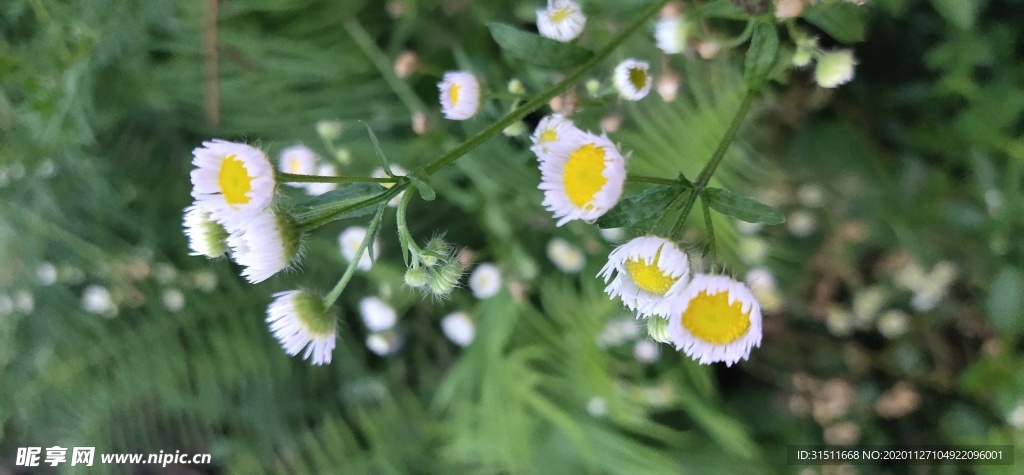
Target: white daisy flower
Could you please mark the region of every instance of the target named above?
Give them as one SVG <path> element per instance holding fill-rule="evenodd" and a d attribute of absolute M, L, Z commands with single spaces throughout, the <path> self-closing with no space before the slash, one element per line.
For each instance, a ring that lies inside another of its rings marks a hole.
<path fill-rule="evenodd" d="M 565 141 L 552 146 L 551 152 L 541 157 L 540 168 L 542 180 L 538 188 L 544 191 L 545 198 L 542 204 L 558 218 L 557 227 L 574 220 L 594 221 L 614 206 L 621 196 L 626 175 L 625 160 L 612 142 L 605 135 L 599 136 L 582 131 L 566 137 Z"/>
<path fill-rule="evenodd" d="M 534 144 L 532 150 L 539 156 L 543 153 L 548 153 L 552 145 L 559 143 L 574 134 L 582 132 L 576 128 L 572 121 L 557 113 L 545 117 L 539 122 L 531 138 Z"/>
<path fill-rule="evenodd" d="M 104 287 L 96 285 L 92 285 L 83 290 L 82 296 L 82 305 L 84 310 L 90 313 L 99 314 L 112 314 L 116 313 L 116 307 L 109 291 Z"/>
<path fill-rule="evenodd" d="M 236 263 L 245 267 L 242 274 L 250 283 L 258 283 L 287 268 L 299 253 L 301 237 L 299 231 L 287 215 L 269 209 L 245 222 L 243 227 L 230 234 L 226 241 L 231 250 L 232 256 Z"/>
<path fill-rule="evenodd" d="M 618 64 L 613 73 L 613 82 L 616 89 L 622 98 L 632 101 L 637 101 L 647 96 L 651 89 L 652 85 L 652 80 L 649 71 L 650 66 L 648 62 L 634 59 L 627 59 Z"/>
<path fill-rule="evenodd" d="M 577 273 L 581 271 L 586 262 L 586 257 L 580 249 L 564 239 L 556 237 L 549 242 L 546 248 L 547 257 L 563 272 L 568 273 Z"/>
<path fill-rule="evenodd" d="M 323 302 L 318 296 L 306 291 L 294 290 L 274 293 L 274 300 L 268 307 L 266 320 L 270 329 L 287 354 L 292 356 L 296 355 L 304 348 L 303 360 L 311 358 L 313 365 L 330 364 L 335 345 L 337 324 L 333 315 L 327 312 Z"/>
<path fill-rule="evenodd" d="M 275 190 L 274 170 L 270 162 L 262 151 L 248 145 L 218 140 L 203 142 L 203 147 L 196 148 L 193 152 L 193 164 L 197 167 L 191 171 L 191 179 L 193 186 L 192 194 L 198 206 L 210 212 L 215 220 L 220 221 L 228 230 L 233 230 L 264 210 L 271 204 Z"/>
<path fill-rule="evenodd" d="M 185 233 L 189 241 L 190 255 L 201 255 L 211 258 L 217 258 L 227 252 L 228 248 L 226 241 L 228 233 L 221 224 L 213 220 L 210 212 L 193 204 L 185 209 L 183 220 Z"/>
<path fill-rule="evenodd" d="M 672 242 L 658 236 L 647 236 L 635 238 L 613 250 L 609 255 L 608 262 L 597 275 L 611 281 L 604 291 L 612 298 L 619 297 L 628 308 L 638 312 L 638 316 L 668 315 L 670 301 L 671 297 L 683 293 L 687 285 L 690 272 L 688 256 Z"/>
<path fill-rule="evenodd" d="M 307 147 L 302 145 L 296 145 L 287 148 L 281 151 L 279 159 L 279 170 L 285 173 L 306 175 L 310 175 L 314 174 L 317 159 L 315 153 Z M 304 187 L 307 183 L 292 183 L 291 185 L 297 187 Z"/>
<path fill-rule="evenodd" d="M 465 312 L 454 312 L 443 318 L 441 322 L 441 328 L 446 337 L 454 343 L 463 347 L 467 346 L 474 340 L 475 334 L 475 327 L 471 318 Z"/>
<path fill-rule="evenodd" d="M 398 333 L 391 331 L 373 333 L 367 336 L 365 342 L 367 348 L 375 354 L 382 357 L 394 353 L 400 349 L 403 339 Z"/>
<path fill-rule="evenodd" d="M 762 335 L 762 317 L 759 304 L 745 285 L 725 276 L 699 274 L 694 277 L 684 293 L 673 298 L 670 307 L 668 331 L 674 345 L 702 364 L 724 362 L 729 366 L 749 356 L 752 347 L 760 346 Z"/>
<path fill-rule="evenodd" d="M 498 267 L 491 263 L 481 263 L 474 271 L 469 278 L 468 283 L 475 297 L 482 300 L 492 297 L 500 291 L 502 284 L 502 276 Z"/>
<path fill-rule="evenodd" d="M 305 188 L 308 194 L 312 196 L 316 196 L 335 190 L 339 185 L 335 183 L 306 183 Z M 322 176 L 338 176 L 337 168 L 333 165 L 329 164 L 320 164 L 315 171 L 315 175 Z"/>
<path fill-rule="evenodd" d="M 342 255 L 347 261 L 351 262 L 355 257 L 367 232 L 366 228 L 360 227 L 350 227 L 341 233 L 338 240 Z M 369 249 L 366 249 L 362 255 L 357 265 L 357 269 L 365 271 L 369 270 L 372 266 Z M 372 242 L 374 256 L 379 255 L 379 242 Z"/>
<path fill-rule="evenodd" d="M 390 164 L 390 168 L 392 173 L 397 176 L 406 176 L 409 172 L 399 165 Z M 371 176 L 375 178 L 388 178 L 389 176 L 382 167 L 378 167 L 372 172 Z M 397 207 L 405 192 L 403 191 L 388 201 L 388 207 Z M 388 189 L 394 186 L 394 183 L 381 183 L 382 186 Z"/>
<path fill-rule="evenodd" d="M 164 291 L 161 298 L 163 304 L 166 309 L 172 312 L 178 312 L 185 306 L 185 298 L 183 293 L 179 290 L 175 288 L 171 288 Z"/>
<path fill-rule="evenodd" d="M 637 342 L 634 347 L 634 357 L 639 361 L 645 363 L 652 363 L 656 361 L 660 355 L 660 345 L 652 340 L 645 339 Z"/>
<path fill-rule="evenodd" d="M 571 41 L 581 34 L 586 24 L 586 17 L 578 4 L 570 0 L 549 0 L 547 8 L 537 10 L 537 24 L 539 32 L 542 36 L 563 42 Z"/>
<path fill-rule="evenodd" d="M 481 90 L 479 82 L 473 74 L 463 71 L 449 71 L 444 74 L 443 79 L 438 85 L 440 92 L 440 101 L 445 118 L 452 120 L 465 120 L 474 116 L 479 110 L 481 103 Z"/>
<path fill-rule="evenodd" d="M 361 300 L 359 305 L 362 318 L 365 325 L 371 332 L 378 332 L 390 329 L 396 324 L 397 316 L 395 309 L 380 299 L 375 297 L 368 297 Z"/>
<path fill-rule="evenodd" d="M 689 25 L 682 16 L 675 15 L 668 17 L 659 19 L 655 24 L 655 30 L 654 34 L 658 48 L 667 54 L 678 54 L 684 51 L 687 42 L 689 31 Z"/>
<path fill-rule="evenodd" d="M 828 88 L 835 88 L 850 81 L 854 76 L 854 68 L 857 63 L 851 50 L 840 50 L 831 52 L 824 53 L 818 58 L 815 73 L 815 80 L 821 87 Z"/>
<path fill-rule="evenodd" d="M 48 286 L 53 284 L 57 281 L 58 273 L 56 266 L 49 262 L 44 262 L 37 267 L 36 273 L 37 277 L 43 286 Z"/>

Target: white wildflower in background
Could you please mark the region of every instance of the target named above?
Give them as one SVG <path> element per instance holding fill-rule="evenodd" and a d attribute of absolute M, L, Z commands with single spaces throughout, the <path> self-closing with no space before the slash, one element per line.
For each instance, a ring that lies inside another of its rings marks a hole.
<path fill-rule="evenodd" d="M 328 313 L 322 300 L 314 294 L 300 290 L 274 293 L 274 300 L 268 307 L 266 320 L 271 331 L 288 355 L 294 356 L 304 349 L 303 360 L 310 359 L 313 365 L 329 364 L 331 360 L 337 334 L 337 324 L 333 315 Z"/>
<path fill-rule="evenodd" d="M 703 364 L 723 362 L 728 366 L 748 357 L 752 348 L 760 345 L 762 337 L 762 317 L 759 303 L 745 285 L 725 276 L 700 274 L 694 277 L 684 293 L 673 299 L 670 307 L 668 332 L 677 350 L 683 350 L 687 355 Z"/>
<path fill-rule="evenodd" d="M 230 230 L 234 230 L 263 211 L 271 204 L 275 189 L 274 169 L 266 156 L 261 150 L 247 145 L 219 140 L 204 142 L 204 144 L 193 151 L 193 163 L 196 168 L 191 171 L 191 179 L 193 186 L 192 194 L 198 206 L 210 212 L 214 218 Z"/>
<path fill-rule="evenodd" d="M 906 334 L 909 329 L 910 317 L 904 311 L 896 309 L 892 309 L 883 313 L 878 319 L 877 324 L 877 328 L 880 334 L 889 339 L 896 339 Z"/>
<path fill-rule="evenodd" d="M 556 113 L 545 117 L 540 121 L 535 129 L 531 139 L 534 144 L 531 148 L 538 156 L 544 153 L 548 153 L 553 145 L 564 142 L 569 137 L 574 134 L 582 132 L 571 121 L 560 114 Z"/>
<path fill-rule="evenodd" d="M 685 50 L 689 33 L 689 25 L 684 17 L 677 15 L 660 18 L 655 24 L 654 36 L 658 48 L 667 54 L 678 54 Z"/>
<path fill-rule="evenodd" d="M 394 331 L 374 332 L 366 337 L 365 344 L 370 351 L 379 356 L 386 356 L 396 352 L 402 347 L 402 338 L 400 334 Z"/>
<path fill-rule="evenodd" d="M 687 285 L 690 272 L 688 256 L 672 242 L 658 236 L 646 236 L 636 238 L 614 249 L 609 255 L 607 263 L 598 274 L 607 283 L 611 281 L 604 291 L 612 298 L 619 297 L 624 305 L 637 312 L 639 316 L 666 315 L 668 298 L 684 291 Z"/>
<path fill-rule="evenodd" d="M 227 240 L 235 262 L 245 267 L 242 274 L 250 283 L 259 283 L 290 266 L 298 256 L 302 237 L 295 225 L 287 215 L 271 210 L 267 210 L 246 222 L 242 228 L 232 233 Z"/>
<path fill-rule="evenodd" d="M 405 176 L 409 173 L 407 170 L 399 165 L 391 164 L 390 167 L 392 173 L 397 176 Z M 375 178 L 388 178 L 389 176 L 383 168 L 379 167 L 372 171 L 371 176 Z M 397 207 L 405 192 L 404 190 L 387 202 L 389 207 Z M 381 183 L 382 187 L 389 189 L 394 186 L 394 183 Z"/>
<path fill-rule="evenodd" d="M 825 193 L 823 189 L 820 185 L 813 183 L 803 184 L 798 190 L 797 195 L 798 201 L 804 206 L 810 208 L 819 208 L 823 206 L 825 201 Z"/>
<path fill-rule="evenodd" d="M 464 347 L 468 346 L 474 339 L 475 335 L 475 327 L 471 318 L 465 312 L 454 312 L 444 317 L 441 322 L 441 329 L 447 338 L 457 345 Z"/>
<path fill-rule="evenodd" d="M 835 88 L 850 81 L 854 76 L 854 68 L 857 63 L 851 50 L 839 50 L 820 54 L 818 58 L 815 73 L 815 80 L 819 86 L 826 88 Z"/>
<path fill-rule="evenodd" d="M 788 231 L 794 236 L 800 238 L 810 236 L 816 230 L 817 226 L 816 218 L 812 212 L 804 210 L 793 211 L 786 221 L 786 226 Z"/>
<path fill-rule="evenodd" d="M 547 257 L 563 272 L 568 273 L 577 273 L 582 270 L 586 262 L 585 256 L 580 249 L 562 238 L 557 237 L 550 240 L 546 248 Z"/>
<path fill-rule="evenodd" d="M 500 291 L 502 284 L 502 277 L 500 269 L 492 263 L 481 263 L 473 272 L 470 276 L 468 282 L 469 287 L 475 297 L 482 300 L 492 297 Z"/>
<path fill-rule="evenodd" d="M 846 337 L 851 335 L 854 331 L 855 319 L 854 315 L 849 311 L 839 306 L 833 305 L 826 310 L 825 323 L 830 333 L 838 337 Z"/>
<path fill-rule="evenodd" d="M 596 338 L 596 342 L 599 347 L 604 348 L 617 346 L 628 341 L 632 341 L 638 337 L 640 333 L 640 328 L 635 317 L 624 317 L 608 320 L 601 332 Z"/>
<path fill-rule="evenodd" d="M 198 289 L 204 292 L 209 293 L 216 289 L 217 283 L 217 275 L 208 270 L 201 270 L 203 271 L 198 271 L 193 274 L 193 285 Z"/>
<path fill-rule="evenodd" d="M 362 319 L 366 327 L 372 332 L 378 332 L 390 329 L 397 323 L 397 314 L 394 308 L 376 297 L 368 297 L 361 300 L 359 306 Z"/>
<path fill-rule="evenodd" d="M 634 59 L 627 59 L 618 64 L 615 69 L 613 75 L 613 82 L 616 89 L 622 98 L 632 101 L 636 101 L 642 99 L 647 96 L 651 89 L 652 85 L 652 80 L 649 70 L 650 66 L 648 62 Z"/>
<path fill-rule="evenodd" d="M 332 191 L 339 186 L 335 183 L 306 183 L 305 189 L 310 196 L 317 196 Z M 338 176 L 337 168 L 333 165 L 329 164 L 319 164 L 315 171 L 315 175 L 322 176 L 330 176 L 328 177 Z"/>
<path fill-rule="evenodd" d="M 155 264 L 154 268 L 153 277 L 158 283 L 166 285 L 173 281 L 177 276 L 178 272 L 176 267 L 172 264 L 164 262 Z"/>
<path fill-rule="evenodd" d="M 880 286 L 875 285 L 860 289 L 855 292 L 852 301 L 852 311 L 859 327 L 864 328 L 869 326 L 873 323 L 876 316 L 885 306 L 888 301 L 888 292 Z"/>
<path fill-rule="evenodd" d="M 1024 431 L 1024 403 L 1017 406 L 1007 417 L 1007 422 L 1019 431 Z"/>
<path fill-rule="evenodd" d="M 14 306 L 18 311 L 26 314 L 31 313 L 34 309 L 34 296 L 28 291 L 24 290 L 20 290 L 14 293 Z"/>
<path fill-rule="evenodd" d="M 222 225 L 213 219 L 210 212 L 194 204 L 185 209 L 183 219 L 184 230 L 189 241 L 190 255 L 201 255 L 211 258 L 216 258 L 225 254 L 228 249 L 227 241 L 228 232 Z"/>
<path fill-rule="evenodd" d="M 440 101 L 445 118 L 452 120 L 465 120 L 474 116 L 479 110 L 481 103 L 481 89 L 477 78 L 471 73 L 463 71 L 450 71 L 445 73 L 442 80 L 438 85 L 440 92 Z"/>
<path fill-rule="evenodd" d="M 777 287 L 774 275 L 769 269 L 762 267 L 750 269 L 745 277 L 745 281 L 750 288 L 751 292 L 760 304 L 763 313 L 772 313 L 781 310 L 783 305 L 783 297 Z"/>
<path fill-rule="evenodd" d="M 57 281 L 58 273 L 56 266 L 49 262 L 44 262 L 38 266 L 36 270 L 36 275 L 41 285 L 46 286 L 52 285 Z"/>
<path fill-rule="evenodd" d="M 172 312 L 178 312 L 184 307 L 185 301 L 184 295 L 179 289 L 174 288 L 164 290 L 161 299 L 163 304 L 166 309 Z"/>
<path fill-rule="evenodd" d="M 362 227 L 350 227 L 342 232 L 338 238 L 341 253 L 347 261 L 352 262 L 362 242 L 365 238 L 367 230 Z M 370 257 L 370 250 L 368 247 L 363 253 L 357 265 L 357 269 L 365 271 L 369 270 L 372 266 L 372 261 Z M 375 241 L 372 243 L 374 256 L 379 255 L 379 243 Z"/>
<path fill-rule="evenodd" d="M 593 417 L 600 418 L 606 415 L 608 410 L 607 402 L 604 398 L 599 396 L 595 396 L 588 401 L 586 408 L 589 414 L 591 414 Z"/>
<path fill-rule="evenodd" d="M 82 292 L 82 305 L 84 310 L 90 313 L 105 315 L 110 315 L 116 313 L 116 309 L 111 295 L 108 290 L 104 287 L 96 285 L 90 285 Z"/>
<path fill-rule="evenodd" d="M 310 149 L 303 145 L 297 145 L 286 148 L 281 151 L 279 159 L 279 171 L 290 174 L 313 175 L 316 168 L 317 158 L 315 153 Z M 305 187 L 307 183 L 292 183 L 291 186 L 300 187 Z"/>
<path fill-rule="evenodd" d="M 637 342 L 634 347 L 634 357 L 639 361 L 645 363 L 653 363 L 660 357 L 660 346 L 653 340 L 644 339 Z"/>
<path fill-rule="evenodd" d="M 315 125 L 315 129 L 318 135 L 326 142 L 332 142 L 340 138 L 343 131 L 343 125 L 341 121 L 337 120 L 320 120 Z"/>
<path fill-rule="evenodd" d="M 537 10 L 537 25 L 540 34 L 545 37 L 564 42 L 570 41 L 578 37 L 582 32 L 586 24 L 586 17 L 577 3 L 570 0 L 548 0 L 548 8 Z"/>
<path fill-rule="evenodd" d="M 615 206 L 621 196 L 626 175 L 625 160 L 613 143 L 605 136 L 599 136 L 582 131 L 566 138 L 564 142 L 552 147 L 551 152 L 539 156 L 542 181 L 538 188 L 544 191 L 545 198 L 542 204 L 558 218 L 557 226 L 561 226 L 572 220 L 594 221 Z"/>

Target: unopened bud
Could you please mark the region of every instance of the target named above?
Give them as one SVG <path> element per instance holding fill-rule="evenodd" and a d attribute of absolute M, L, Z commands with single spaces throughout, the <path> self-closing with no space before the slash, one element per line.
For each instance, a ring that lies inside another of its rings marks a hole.
<path fill-rule="evenodd" d="M 420 288 L 428 284 L 429 278 L 427 270 L 423 268 L 416 267 L 408 269 L 404 276 L 404 280 L 407 285 L 414 288 Z"/>
<path fill-rule="evenodd" d="M 509 93 L 514 94 L 521 95 L 526 93 L 525 88 L 522 83 L 519 79 L 511 79 L 508 84 L 507 89 Z"/>
<path fill-rule="evenodd" d="M 657 316 L 652 316 L 647 319 L 647 327 L 648 335 L 654 340 L 661 343 L 671 343 L 671 339 L 667 330 L 669 321 L 667 319 Z"/>
<path fill-rule="evenodd" d="M 414 52 L 408 51 L 403 51 L 395 61 L 394 66 L 394 71 L 397 77 L 401 78 L 405 78 L 415 71 L 419 65 L 417 56 Z"/>
<path fill-rule="evenodd" d="M 526 126 L 522 121 L 518 121 L 504 129 L 502 133 L 506 136 L 513 137 L 521 135 L 526 132 Z"/>
<path fill-rule="evenodd" d="M 588 79 L 585 84 L 585 88 L 588 94 L 592 96 L 596 96 L 599 91 L 601 86 L 600 82 L 596 79 Z"/>
<path fill-rule="evenodd" d="M 342 123 L 337 120 L 322 120 L 317 122 L 316 126 L 316 130 L 319 136 L 326 142 L 332 142 L 340 137 L 342 130 Z"/>
<path fill-rule="evenodd" d="M 854 76 L 854 68 L 856 61 L 850 50 L 841 50 L 822 54 L 818 59 L 817 66 L 815 72 L 815 80 L 821 87 L 830 88 L 834 88 L 842 84 L 849 82 Z"/>

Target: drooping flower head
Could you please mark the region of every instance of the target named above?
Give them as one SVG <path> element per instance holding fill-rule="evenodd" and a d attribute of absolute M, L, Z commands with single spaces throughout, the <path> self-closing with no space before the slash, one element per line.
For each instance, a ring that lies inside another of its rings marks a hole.
<path fill-rule="evenodd" d="M 621 97 L 627 100 L 634 101 L 639 100 L 647 96 L 651 89 L 652 85 L 652 80 L 649 71 L 650 66 L 647 62 L 634 59 L 628 59 L 621 62 L 615 69 L 613 75 L 613 82 Z"/>
<path fill-rule="evenodd" d="M 216 139 L 205 143 L 193 151 L 193 164 L 196 168 L 190 173 L 193 186 L 192 195 L 196 200 L 196 205 L 211 213 L 212 217 L 223 224 L 229 230 L 233 230 L 249 219 L 264 211 L 271 204 L 275 189 L 275 181 L 273 167 L 264 152 L 248 145 Z"/>
<path fill-rule="evenodd" d="M 669 311 L 668 307 L 671 297 L 682 293 L 687 286 L 690 273 L 688 256 L 669 240 L 655 236 L 637 237 L 611 251 L 607 263 L 598 274 L 606 282 L 611 281 L 604 291 L 612 298 L 617 297 L 630 309 L 638 312 L 638 316 L 665 315 Z"/>
<path fill-rule="evenodd" d="M 542 36 L 559 41 L 566 42 L 573 40 L 581 34 L 586 24 L 586 17 L 578 4 L 570 0 L 549 0 L 547 8 L 537 10 L 537 24 L 539 32 Z"/>
<path fill-rule="evenodd" d="M 183 220 L 186 235 L 189 239 L 190 255 L 201 255 L 211 258 L 218 258 L 227 252 L 228 248 L 226 241 L 228 233 L 221 224 L 213 220 L 209 212 L 193 204 L 185 209 Z"/>
<path fill-rule="evenodd" d="M 550 152 L 539 156 L 542 181 L 538 188 L 544 191 L 545 198 L 542 204 L 558 218 L 557 226 L 561 226 L 572 220 L 594 221 L 615 205 L 621 196 L 626 175 L 625 160 L 616 147 L 607 137 L 580 131 L 553 145 Z"/>
<path fill-rule="evenodd" d="M 245 267 L 242 275 L 251 283 L 259 283 L 290 266 L 293 260 L 298 257 L 301 243 L 301 234 L 290 217 L 286 214 L 269 209 L 247 221 L 228 236 L 227 243 L 231 250 L 234 261 Z"/>
<path fill-rule="evenodd" d="M 560 114 L 556 113 L 545 117 L 539 122 L 531 138 L 534 145 L 531 149 L 538 155 L 549 152 L 552 146 L 565 140 L 573 134 L 581 132 L 571 121 Z"/>
<path fill-rule="evenodd" d="M 296 145 L 287 148 L 281 151 L 279 161 L 279 170 L 285 173 L 295 174 L 310 175 L 314 174 L 316 167 L 316 156 L 314 152 L 306 146 L 300 145 Z M 302 187 L 307 184 L 301 183 L 293 183 L 291 186 Z"/>
<path fill-rule="evenodd" d="M 730 366 L 742 359 L 747 359 L 752 347 L 760 346 L 762 335 L 762 316 L 759 304 L 750 291 L 745 285 L 726 276 L 701 274 L 696 276 L 682 294 L 672 299 L 668 316 L 668 332 L 677 350 L 683 350 L 687 355 L 703 364 L 723 362 Z"/>
<path fill-rule="evenodd" d="M 481 103 L 481 90 L 479 82 L 473 74 L 463 71 L 450 71 L 445 73 L 442 80 L 438 85 L 440 92 L 440 101 L 445 118 L 452 120 L 465 120 L 474 116 L 479 110 Z"/>
<path fill-rule="evenodd" d="M 303 360 L 311 358 L 312 365 L 330 364 L 337 333 L 337 324 L 333 314 L 328 312 L 322 300 L 315 294 L 300 290 L 274 293 L 274 300 L 268 307 L 266 321 L 275 337 L 288 355 L 295 356 L 304 348 Z"/>

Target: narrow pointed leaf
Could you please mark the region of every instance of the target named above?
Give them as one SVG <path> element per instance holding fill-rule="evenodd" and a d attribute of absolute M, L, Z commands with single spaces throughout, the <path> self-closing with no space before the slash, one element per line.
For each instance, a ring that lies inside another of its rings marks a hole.
<path fill-rule="evenodd" d="M 537 34 L 521 30 L 503 23 L 490 23 L 489 28 L 492 36 L 507 55 L 541 67 L 557 69 L 567 68 L 581 64 L 593 56 L 593 52 L 570 43 L 565 43 L 543 37 Z"/>
<path fill-rule="evenodd" d="M 658 216 L 683 189 L 679 187 L 673 187 L 665 185 L 656 185 L 636 195 L 620 200 L 618 204 L 596 221 L 599 228 L 614 228 L 631 226 L 649 221 Z"/>
<path fill-rule="evenodd" d="M 763 223 L 771 225 L 783 223 L 785 219 L 781 212 L 769 206 L 763 204 L 751 198 L 736 194 L 726 190 L 717 188 L 708 188 L 704 194 L 710 207 L 722 214 L 750 223 Z"/>
<path fill-rule="evenodd" d="M 340 213 L 338 216 L 334 216 L 332 220 L 369 215 L 375 211 L 375 207 L 369 205 L 359 206 L 360 204 L 385 192 L 385 188 L 375 183 L 351 183 L 334 190 L 320 195 L 312 199 L 299 204 L 293 209 L 292 216 L 300 226 Z"/>
<path fill-rule="evenodd" d="M 755 27 L 745 59 L 744 70 L 744 77 L 749 88 L 755 90 L 761 88 L 767 80 L 773 68 L 777 55 L 779 39 L 774 23 L 770 21 L 760 21 Z"/>
<path fill-rule="evenodd" d="M 382 167 L 389 177 L 393 177 L 395 176 L 391 170 L 387 159 L 374 132 L 366 122 L 360 121 L 366 127 L 374 149 L 374 151 L 381 163 Z"/>

